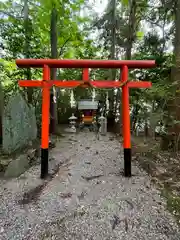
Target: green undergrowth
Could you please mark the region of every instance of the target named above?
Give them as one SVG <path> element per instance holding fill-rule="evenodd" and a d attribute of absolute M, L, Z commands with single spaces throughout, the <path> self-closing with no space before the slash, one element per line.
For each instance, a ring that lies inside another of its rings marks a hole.
<path fill-rule="evenodd" d="M 167 202 L 167 208 L 169 211 L 170 212 L 174 215 L 179 225 L 180 223 L 180 197 L 174 194 L 171 190 L 164 187 L 161 191 L 162 196 L 165 197 L 165 198 Z"/>
<path fill-rule="evenodd" d="M 144 143 L 141 138 L 134 138 L 132 142 L 132 147 L 134 158 L 137 164 L 145 171 L 151 176 L 152 181 L 155 185 L 160 191 L 162 196 L 165 197 L 167 210 L 176 218 L 178 224 L 180 225 L 180 172 L 180 168 L 178 164 L 179 160 L 179 156 L 174 154 L 170 152 L 165 152 L 160 150 L 159 143 L 156 141 L 150 139 Z"/>

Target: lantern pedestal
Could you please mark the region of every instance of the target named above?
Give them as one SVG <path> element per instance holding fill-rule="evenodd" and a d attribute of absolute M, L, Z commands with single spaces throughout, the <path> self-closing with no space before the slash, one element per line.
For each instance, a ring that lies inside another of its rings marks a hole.
<path fill-rule="evenodd" d="M 99 119 L 100 124 L 101 126 L 99 132 L 100 130 L 100 134 L 105 136 L 107 132 L 107 118 L 103 116 L 102 115 Z"/>
<path fill-rule="evenodd" d="M 75 127 L 76 123 L 77 117 L 74 116 L 74 112 L 71 117 L 68 119 L 70 120 L 69 124 L 69 128 L 66 129 L 66 132 L 75 133 L 76 133 L 76 125 Z"/>

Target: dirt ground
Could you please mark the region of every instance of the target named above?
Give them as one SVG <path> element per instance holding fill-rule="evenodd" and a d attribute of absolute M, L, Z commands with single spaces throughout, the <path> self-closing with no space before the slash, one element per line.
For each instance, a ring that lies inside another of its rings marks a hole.
<path fill-rule="evenodd" d="M 161 151 L 159 145 L 160 147 L 160 138 L 156 140 L 151 138 L 137 137 L 132 137 L 132 148 L 134 159 L 138 165 L 144 169 L 148 174 L 152 176 L 152 181 L 156 182 L 157 186 L 160 188 L 162 195 L 166 197 L 167 201 L 167 208 L 175 215 L 178 222 L 180 222 L 180 166 L 179 162 L 180 156 L 180 152 L 175 152 Z"/>
<path fill-rule="evenodd" d="M 152 182 L 152 178 L 144 171 L 138 167 L 137 162 L 134 157 L 132 169 L 133 175 L 132 179 L 123 177 L 123 150 L 119 141 L 111 134 L 101 137 L 98 141 L 93 132 L 83 132 L 78 134 L 67 134 L 62 137 L 56 142 L 56 147 L 51 151 L 50 172 L 50 177 L 46 180 L 39 179 L 40 170 L 40 166 L 33 166 L 25 173 L 16 179 L 4 180 L 0 181 L 0 239 L 5 240 L 22 240 L 33 239 L 40 240 L 42 239 L 73 240 L 137 240 L 145 239 L 150 240 L 160 239 L 167 240 L 180 240 L 180 231 L 175 219 L 171 213 L 167 210 L 166 200 L 161 193 Z"/>

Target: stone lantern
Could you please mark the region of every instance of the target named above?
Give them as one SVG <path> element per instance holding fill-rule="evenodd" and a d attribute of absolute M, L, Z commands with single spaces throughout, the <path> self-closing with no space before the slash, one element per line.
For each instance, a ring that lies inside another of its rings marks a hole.
<path fill-rule="evenodd" d="M 73 115 L 69 118 L 70 122 L 70 128 L 72 132 L 76 132 L 76 126 L 75 128 L 77 117 L 74 116 L 74 113 L 71 114 Z"/>
<path fill-rule="evenodd" d="M 100 131 L 101 136 L 102 135 L 106 135 L 107 131 L 107 118 L 102 115 L 101 116 L 100 118 L 99 116 L 99 121 L 101 126 L 99 131 Z"/>

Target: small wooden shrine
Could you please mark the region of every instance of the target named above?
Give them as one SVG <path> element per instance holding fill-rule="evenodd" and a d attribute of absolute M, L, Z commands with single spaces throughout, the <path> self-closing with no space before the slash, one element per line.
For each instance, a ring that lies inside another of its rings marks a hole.
<path fill-rule="evenodd" d="M 80 122 L 86 124 L 92 124 L 93 120 L 96 115 L 96 112 L 98 108 L 98 101 L 96 101 L 89 99 L 83 99 L 78 102 L 78 109 L 80 112 L 81 118 Z"/>

